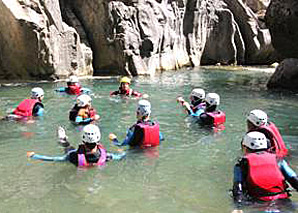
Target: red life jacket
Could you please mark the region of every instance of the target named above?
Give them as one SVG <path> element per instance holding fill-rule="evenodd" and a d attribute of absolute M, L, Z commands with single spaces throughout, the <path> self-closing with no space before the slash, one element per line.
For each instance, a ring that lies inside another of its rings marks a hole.
<path fill-rule="evenodd" d="M 224 123 L 226 121 L 226 117 L 225 113 L 219 110 L 217 111 L 205 113 L 209 116 L 213 118 L 213 124 L 215 127 L 220 125 Z"/>
<path fill-rule="evenodd" d="M 34 106 L 37 104 L 41 104 L 39 105 L 43 106 L 41 102 L 37 99 L 24 99 L 17 107 L 13 112 L 13 114 L 21 116 L 33 116 L 33 112 Z"/>
<path fill-rule="evenodd" d="M 97 165 L 97 166 L 101 166 L 105 165 L 106 160 L 107 156 L 107 153 L 104 147 L 100 144 L 98 144 L 97 147 L 100 150 L 101 154 L 99 160 L 98 159 L 97 163 L 91 163 L 87 162 L 85 155 L 86 154 L 78 154 L 78 166 L 81 167 L 85 167 Z"/>
<path fill-rule="evenodd" d="M 250 153 L 245 156 L 248 162 L 248 166 L 247 187 L 249 195 L 257 199 L 264 201 L 270 201 L 278 199 L 284 199 L 290 197 L 286 191 L 286 186 L 284 177 L 279 168 L 276 159 L 276 155 L 271 153 L 265 152 L 259 153 Z"/>
<path fill-rule="evenodd" d="M 256 130 L 258 131 L 258 129 L 262 129 L 269 133 L 271 137 L 269 138 L 271 143 L 271 150 L 269 150 L 273 152 L 279 157 L 285 157 L 288 153 L 288 149 L 287 149 L 279 131 L 275 124 L 271 122 L 269 122 L 268 125 L 263 125 L 257 128 Z"/>
<path fill-rule="evenodd" d="M 94 108 L 90 108 L 89 111 L 89 116 L 90 118 L 94 117 L 97 113 L 95 109 Z"/>
<path fill-rule="evenodd" d="M 142 95 L 142 93 L 140 93 L 130 88 L 129 90 L 122 90 L 120 87 L 118 91 L 111 92 L 110 95 L 121 95 L 128 96 L 141 97 Z"/>
<path fill-rule="evenodd" d="M 67 89 L 68 88 L 67 90 L 66 90 L 68 94 L 73 94 L 77 95 L 81 94 L 81 85 L 77 83 L 73 85 L 68 85 Z"/>
<path fill-rule="evenodd" d="M 151 125 L 144 123 L 138 123 L 137 126 L 138 126 L 142 129 L 143 133 L 143 140 L 141 143 L 140 147 L 142 148 L 158 146 L 160 142 L 159 133 L 159 123 L 156 122 L 152 125 Z"/>

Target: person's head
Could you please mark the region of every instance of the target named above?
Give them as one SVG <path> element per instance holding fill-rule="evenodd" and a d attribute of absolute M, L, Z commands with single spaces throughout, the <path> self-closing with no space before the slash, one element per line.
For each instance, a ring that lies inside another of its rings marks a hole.
<path fill-rule="evenodd" d="M 34 99 L 39 99 L 40 101 L 42 100 L 44 96 L 44 92 L 42 88 L 38 87 L 36 87 L 32 89 L 31 92 L 31 98 Z"/>
<path fill-rule="evenodd" d="M 267 119 L 268 119 L 267 115 L 264 111 L 257 109 L 253 110 L 252 110 L 247 117 L 247 126 L 249 130 L 253 128 L 254 128 L 267 124 Z"/>
<path fill-rule="evenodd" d="M 194 88 L 190 94 L 190 99 L 192 104 L 195 105 L 196 105 L 202 102 L 205 97 L 205 92 L 204 90 L 199 88 L 195 88 L 195 90 Z"/>
<path fill-rule="evenodd" d="M 70 79 L 67 79 L 67 84 L 68 86 L 77 84 L 78 83 L 79 83 L 78 77 L 74 75 L 72 75 L 68 78 Z"/>
<path fill-rule="evenodd" d="M 151 113 L 151 105 L 149 101 L 147 100 L 139 100 L 137 106 L 136 112 L 136 116 L 138 120 L 145 119 L 149 118 L 149 117 Z"/>
<path fill-rule="evenodd" d="M 206 96 L 205 100 L 206 102 L 206 110 L 207 110 L 211 111 L 216 109 L 216 108 L 220 103 L 220 96 L 216 93 L 208 93 Z"/>
<path fill-rule="evenodd" d="M 120 80 L 120 89 L 125 91 L 129 89 L 131 83 L 131 79 L 127 77 L 122 77 Z"/>
<path fill-rule="evenodd" d="M 76 100 L 76 103 L 78 107 L 86 107 L 91 106 L 91 104 L 92 100 L 90 96 L 85 94 L 81 94 L 83 95 L 78 96 Z"/>
<path fill-rule="evenodd" d="M 247 133 L 244 137 L 242 141 L 242 146 L 245 153 L 250 152 L 254 152 L 266 150 L 268 148 L 267 139 L 265 135 L 263 133 L 255 131 L 254 131 Z"/>
<path fill-rule="evenodd" d="M 82 135 L 82 141 L 86 146 L 90 148 L 94 148 L 100 141 L 101 137 L 101 135 L 99 127 L 93 124 L 88 124 L 83 128 Z"/>

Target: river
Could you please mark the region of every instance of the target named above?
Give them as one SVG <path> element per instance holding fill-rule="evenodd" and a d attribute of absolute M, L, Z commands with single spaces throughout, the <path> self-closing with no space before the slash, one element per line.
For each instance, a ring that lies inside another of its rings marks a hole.
<path fill-rule="evenodd" d="M 75 126 L 68 121 L 68 112 L 74 104 L 75 97 L 56 93 L 53 89 L 64 86 L 64 82 L 40 82 L 38 83 L 1 85 L 0 90 L 0 115 L 12 109 L 24 98 L 29 96 L 32 87 L 39 86 L 45 90 L 45 115 L 32 123 L 9 121 L 0 121 L 0 142 L 0 212 L 110 212 L 140 212 L 144 213 L 169 212 L 232 212 L 233 204 L 229 192 L 232 186 L 233 166 L 241 154 L 240 141 L 246 130 L 246 116 L 250 110 L 258 108 L 266 111 L 270 118 L 279 128 L 291 154 L 288 159 L 293 169 L 298 172 L 298 101 L 297 94 L 284 91 L 275 92 L 266 90 L 265 84 L 271 74 L 265 69 L 219 69 L 215 67 L 203 68 L 200 69 L 164 72 L 153 77 L 139 77 L 134 79 L 131 87 L 141 92 L 149 94 L 152 107 L 152 118 L 159 121 L 165 139 L 159 148 L 144 153 L 128 150 L 126 159 L 116 162 L 108 162 L 106 167 L 102 169 L 93 168 L 86 170 L 79 170 L 71 163 L 56 163 L 27 160 L 26 151 L 33 151 L 40 154 L 59 155 L 64 153 L 57 143 L 56 130 L 59 125 L 64 126 L 71 142 L 76 146 L 80 143 L 80 128 Z M 102 135 L 102 142 L 108 150 L 111 149 L 108 138 L 110 132 L 115 133 L 120 140 L 124 139 L 126 129 L 135 122 L 136 99 L 109 98 L 109 92 L 118 89 L 118 82 L 116 77 L 97 79 L 82 79 L 81 84 L 93 91 L 93 105 L 101 116 L 100 126 Z M 226 128 L 223 132 L 214 133 L 191 122 L 176 102 L 178 95 L 188 99 L 190 92 L 195 87 L 203 88 L 208 92 L 217 92 L 221 98 L 220 109 L 227 114 Z M 298 202 L 298 194 L 294 192 L 292 198 L 293 202 Z"/>

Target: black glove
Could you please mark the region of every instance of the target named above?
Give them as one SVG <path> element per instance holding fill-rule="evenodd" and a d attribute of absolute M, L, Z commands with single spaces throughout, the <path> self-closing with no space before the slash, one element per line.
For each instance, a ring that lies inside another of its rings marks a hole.
<path fill-rule="evenodd" d="M 298 191 L 298 177 L 296 176 L 289 178 L 288 181 L 293 188 L 297 191 Z"/>
<path fill-rule="evenodd" d="M 233 188 L 233 196 L 235 204 L 239 207 L 240 205 L 241 207 L 244 201 L 244 198 L 242 186 L 242 183 L 238 182 L 236 183 L 234 183 Z"/>

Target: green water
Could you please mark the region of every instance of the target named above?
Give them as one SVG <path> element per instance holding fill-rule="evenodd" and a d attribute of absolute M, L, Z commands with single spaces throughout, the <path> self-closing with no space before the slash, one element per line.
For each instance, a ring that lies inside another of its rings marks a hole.
<path fill-rule="evenodd" d="M 62 150 L 56 142 L 56 129 L 59 124 L 64 126 L 73 145 L 78 145 L 80 141 L 80 129 L 72 125 L 68 120 L 68 113 L 74 102 L 74 97 L 55 93 L 53 89 L 64 85 L 63 82 L 13 85 L 0 87 L 0 114 L 4 114 L 29 94 L 32 87 L 39 86 L 45 90 L 45 116 L 37 119 L 35 123 L 0 121 L 1 138 L 0 143 L 0 212 L 140 212 L 144 213 L 163 212 L 231 212 L 233 205 L 229 193 L 232 183 L 232 170 L 237 157 L 241 154 L 240 141 L 246 129 L 245 116 L 251 109 L 259 108 L 267 112 L 270 118 L 279 128 L 292 154 L 289 159 L 293 168 L 298 172 L 298 107 L 298 99 L 296 94 L 285 92 L 269 92 L 264 86 L 270 74 L 266 72 L 256 71 L 232 71 L 205 69 L 176 72 L 167 72 L 151 77 L 138 77 L 131 86 L 141 92 L 150 94 L 150 100 L 152 104 L 152 118 L 158 121 L 166 139 L 155 152 L 140 153 L 135 151 L 129 151 L 125 160 L 118 162 L 109 162 L 105 168 L 100 170 L 92 168 L 82 172 L 70 163 L 53 163 L 27 160 L 26 151 L 33 151 L 37 153 L 53 155 L 62 154 Z M 82 80 L 82 85 L 91 89 L 94 93 L 93 104 L 101 116 L 100 126 L 102 133 L 102 142 L 109 149 L 108 133 L 114 132 L 120 140 L 124 138 L 126 129 L 135 122 L 135 108 L 137 100 L 133 99 L 123 100 L 109 97 L 109 92 L 118 88 L 117 78 L 104 79 Z M 187 99 L 193 87 L 202 87 L 208 92 L 215 92 L 221 95 L 221 108 L 227 114 L 226 131 L 215 134 L 192 123 L 185 115 L 175 99 L 180 95 Z M 292 200 L 298 202 L 298 194 L 293 194 Z"/>

